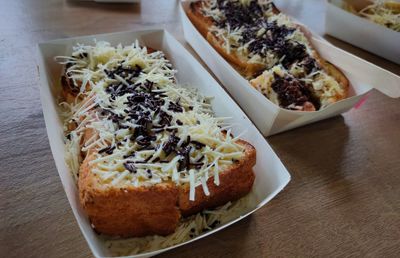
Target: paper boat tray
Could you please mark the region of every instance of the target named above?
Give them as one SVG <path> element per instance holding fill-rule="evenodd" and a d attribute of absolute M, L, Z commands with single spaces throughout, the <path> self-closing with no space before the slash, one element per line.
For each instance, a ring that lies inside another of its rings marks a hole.
<path fill-rule="evenodd" d="M 400 65 L 400 32 L 395 31 L 385 27 L 385 26 L 377 24 L 365 18 L 360 17 L 341 8 L 343 4 L 343 0 L 327 0 L 326 22 L 325 25 L 326 33 L 364 49 L 394 62 Z M 369 1 L 359 1 L 356 2 L 363 5 L 360 6 L 368 5 Z"/>
<path fill-rule="evenodd" d="M 387 95 L 396 98 L 400 97 L 400 77 L 338 48 L 323 40 L 317 35 L 312 34 L 311 44 L 318 50 L 322 57 L 341 69 L 341 70 L 348 78 L 351 84 L 348 98 L 333 104 L 321 110 L 313 112 L 295 111 L 288 110 L 281 108 L 270 101 L 254 88 L 250 86 L 250 83 L 239 74 L 207 41 L 198 31 L 189 19 L 185 12 L 189 7 L 190 1 L 183 1 L 180 6 L 181 20 L 184 32 L 184 37 L 219 80 L 226 89 L 238 103 L 252 120 L 264 136 L 272 135 L 331 117 L 335 116 L 349 110 L 363 99 L 362 98 L 372 89 L 375 88 Z"/>
<path fill-rule="evenodd" d="M 230 122 L 235 125 L 232 132 L 236 135 L 245 132 L 242 138 L 251 143 L 257 150 L 257 163 L 254 169 L 256 177 L 252 192 L 257 201 L 251 211 L 238 217 L 232 221 L 182 244 L 144 254 L 134 255 L 129 257 L 149 257 L 199 239 L 216 232 L 234 223 L 260 208 L 264 205 L 283 189 L 290 179 L 290 175 L 264 138 L 239 107 L 213 78 L 183 46 L 167 32 L 162 30 L 152 30 L 136 32 L 126 32 L 70 38 L 51 41 L 39 44 L 39 53 L 38 60 L 41 83 L 40 88 L 41 100 L 49 141 L 56 166 L 71 207 L 81 230 L 91 250 L 96 257 L 104 257 L 115 256 L 107 248 L 102 239 L 93 231 L 87 218 L 79 203 L 77 187 L 69 170 L 64 160 L 65 152 L 64 148 L 62 123 L 59 116 L 57 101 L 60 89 L 60 76 L 62 72 L 62 66 L 57 64 L 54 60 L 54 56 L 72 54 L 72 48 L 76 43 L 93 44 L 94 39 L 107 41 L 114 45 L 121 44 L 130 45 L 137 39 L 142 45 L 163 51 L 178 71 L 177 79 L 180 84 L 186 84 L 198 89 L 202 94 L 215 97 L 211 104 L 217 116 L 231 117 Z"/>

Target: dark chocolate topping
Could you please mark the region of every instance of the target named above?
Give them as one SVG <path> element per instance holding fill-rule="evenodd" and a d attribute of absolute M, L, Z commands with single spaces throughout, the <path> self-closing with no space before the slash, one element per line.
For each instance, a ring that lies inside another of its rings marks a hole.
<path fill-rule="evenodd" d="M 238 1 L 231 1 L 217 0 L 217 6 L 225 15 L 225 19 L 216 22 L 218 27 L 225 28 L 229 25 L 232 30 L 241 28 L 244 30 L 240 42 L 244 44 L 252 41 L 248 47 L 249 51 L 260 56 L 265 58 L 268 50 L 273 51 L 279 60 L 282 58 L 282 64 L 286 69 L 292 64 L 300 61 L 309 56 L 304 45 L 300 43 L 286 40 L 286 36 L 294 32 L 296 28 L 289 28 L 284 25 L 278 25 L 276 21 L 270 22 L 265 14 L 266 9 L 273 8 L 273 4 L 261 5 L 254 0 L 252 0 L 248 6 L 242 4 Z M 264 31 L 264 33 L 259 33 L 259 31 Z"/>
<path fill-rule="evenodd" d="M 297 29 L 288 27 L 285 25 L 278 25 L 276 21 L 272 21 L 268 16 L 267 10 L 274 10 L 275 6 L 272 2 L 267 4 L 260 4 L 255 0 L 251 0 L 248 5 L 243 4 L 239 1 L 217 0 L 215 6 L 211 7 L 213 9 L 218 9 L 224 14 L 220 20 L 215 21 L 215 25 L 221 28 L 233 30 L 242 29 L 240 44 L 248 44 L 248 50 L 253 54 L 257 54 L 263 58 L 267 57 L 267 53 L 272 53 L 274 56 L 284 68 L 289 70 L 293 64 L 296 64 L 304 69 L 304 73 L 299 73 L 295 76 L 303 77 L 319 69 L 319 67 L 315 59 L 309 55 L 305 45 L 292 39 L 287 39 L 287 36 L 293 33 Z M 320 104 L 318 98 L 314 95 L 312 86 L 301 81 L 290 75 L 281 78 L 275 74 L 275 80 L 272 85 L 273 90 L 278 94 L 278 98 L 282 107 L 286 108 L 289 106 L 301 106 L 308 101 L 314 104 L 315 108 L 319 110 Z M 268 69 L 278 63 L 270 63 Z"/>
<path fill-rule="evenodd" d="M 167 158 L 172 153 L 179 156 L 178 167 L 179 171 L 186 170 L 193 168 L 200 168 L 204 164 L 198 160 L 195 164 L 190 164 L 190 152 L 193 148 L 200 149 L 206 145 L 196 141 L 191 141 L 189 135 L 182 145 L 177 146 L 181 139 L 176 136 L 177 128 L 170 128 L 173 124 L 173 116 L 162 109 L 166 107 L 169 112 L 180 113 L 186 109 L 180 104 L 179 97 L 175 102 L 168 99 L 164 92 L 159 90 L 158 85 L 148 80 L 144 82 L 137 83 L 135 79 L 142 70 L 138 66 L 133 69 L 124 68 L 119 64 L 114 70 L 107 70 L 106 73 L 109 78 L 115 79 L 115 75 L 122 77 L 129 85 L 121 83 L 110 84 L 106 89 L 106 93 L 110 94 L 109 99 L 111 103 L 120 97 L 127 95 L 123 114 L 116 114 L 111 105 L 109 109 L 103 108 L 100 114 L 108 118 L 120 128 L 130 129 L 131 133 L 129 138 L 139 146 L 139 150 L 154 150 L 161 147 L 155 143 L 158 134 L 163 133 L 168 133 L 169 137 L 166 143 L 162 146 L 162 150 Z M 136 168 L 133 164 L 142 163 L 146 163 L 153 157 L 151 156 L 142 161 L 128 162 L 124 163 L 125 168 L 131 172 L 136 172 Z M 134 156 L 134 153 L 123 156 L 126 160 Z M 161 160 L 157 158 L 151 162 L 169 162 L 166 160 Z M 176 125 L 183 125 L 182 121 L 176 119 Z M 104 149 L 101 153 L 115 150 L 115 145 L 112 150 Z M 149 178 L 153 177 L 150 172 Z M 136 125 L 132 128 L 130 124 Z M 190 106 L 187 110 L 191 110 Z"/>
<path fill-rule="evenodd" d="M 271 4 L 265 6 L 261 6 L 255 1 L 251 1 L 249 5 L 247 6 L 242 5 L 239 1 L 234 1 L 216 0 L 217 5 L 213 8 L 217 8 L 225 13 L 225 20 L 218 21 L 217 25 L 221 27 L 225 27 L 228 23 L 233 29 L 239 28 L 245 24 L 252 24 L 256 23 L 259 19 L 264 17 L 264 13 L 269 7 L 270 9 Z"/>
<path fill-rule="evenodd" d="M 318 99 L 314 95 L 313 90 L 311 86 L 293 77 L 289 76 L 281 77 L 274 72 L 274 80 L 271 86 L 274 91 L 278 94 L 278 98 L 282 107 L 287 108 L 292 104 L 296 106 L 303 106 L 306 101 L 310 102 L 314 105 L 316 109 L 319 109 L 320 103 Z"/>

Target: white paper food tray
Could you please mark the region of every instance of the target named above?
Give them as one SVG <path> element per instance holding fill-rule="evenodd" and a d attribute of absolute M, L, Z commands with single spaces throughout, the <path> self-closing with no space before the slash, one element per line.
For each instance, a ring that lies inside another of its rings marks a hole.
<path fill-rule="evenodd" d="M 114 45 L 118 44 L 131 45 L 137 38 L 142 45 L 163 51 L 178 71 L 177 77 L 179 84 L 188 84 L 196 88 L 205 95 L 216 97 L 212 102 L 213 108 L 217 116 L 232 117 L 230 122 L 235 125 L 233 131 L 235 135 L 245 132 L 241 138 L 251 143 L 257 150 L 257 163 L 254 169 L 256 177 L 252 192 L 258 200 L 251 212 L 244 214 L 233 221 L 207 233 L 184 243 L 161 250 L 139 255 L 135 255 L 130 257 L 149 257 L 206 236 L 230 225 L 250 214 L 264 205 L 283 189 L 290 180 L 290 176 L 286 169 L 263 137 L 239 107 L 213 78 L 183 46 L 167 32 L 162 30 L 151 30 L 136 32 L 124 32 L 55 40 L 39 44 L 39 69 L 41 82 L 40 89 L 42 107 L 51 148 L 58 172 L 74 214 L 83 234 L 95 256 L 100 257 L 112 256 L 99 236 L 93 231 L 87 218 L 79 203 L 77 187 L 64 161 L 65 155 L 62 124 L 58 114 L 57 99 L 60 89 L 60 76 L 62 72 L 62 66 L 53 61 L 55 56 L 72 54 L 72 48 L 76 43 L 93 44 L 94 39 L 107 41 Z"/>
<path fill-rule="evenodd" d="M 377 24 L 365 18 L 360 17 L 341 8 L 343 1 L 341 0 L 327 0 L 326 23 L 325 27 L 326 33 L 359 47 L 399 64 L 400 64 L 400 33 L 390 29 L 382 25 Z"/>
<path fill-rule="evenodd" d="M 348 98 L 333 104 L 321 110 L 312 112 L 294 111 L 284 109 L 274 104 L 255 89 L 251 87 L 249 82 L 240 75 L 207 41 L 198 31 L 189 19 L 184 10 L 188 10 L 190 1 L 183 1 L 180 6 L 181 20 L 184 32 L 184 37 L 187 41 L 203 60 L 224 86 L 252 120 L 264 136 L 268 136 L 338 115 L 350 109 L 362 100 L 371 89 L 375 88 L 387 95 L 396 98 L 400 97 L 400 77 L 394 74 L 342 50 L 313 35 L 311 42 L 323 58 L 340 68 L 343 73 L 347 76 L 351 84 Z"/>

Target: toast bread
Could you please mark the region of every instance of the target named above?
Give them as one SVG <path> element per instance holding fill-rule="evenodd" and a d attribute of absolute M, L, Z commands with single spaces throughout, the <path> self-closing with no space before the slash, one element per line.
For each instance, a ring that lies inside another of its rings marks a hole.
<path fill-rule="evenodd" d="M 167 73 L 164 86 L 151 82 L 148 78 L 158 79 L 158 76 L 148 77 L 147 73 L 128 67 L 121 69 L 123 64 L 109 66 L 108 70 L 102 68 L 102 75 L 109 84 L 105 87 L 101 84 L 89 84 L 93 87 L 79 87 L 82 80 L 78 75 L 74 81 L 68 78 L 74 68 L 66 70 L 61 82 L 64 100 L 68 103 L 67 118 L 65 122 L 68 146 L 72 146 L 73 155 L 80 155 L 79 160 L 73 160 L 75 171 L 80 170 L 77 179 L 80 201 L 96 232 L 114 236 L 131 237 L 139 237 L 151 235 L 168 235 L 175 231 L 183 216 L 189 216 L 205 209 L 210 209 L 240 198 L 250 192 L 255 178 L 252 168 L 256 161 L 256 152 L 253 146 L 245 141 L 236 139 L 218 126 L 221 120 L 212 116 L 211 106 L 204 97 L 198 96 L 191 92 L 179 92 L 179 96 L 174 95 L 177 91 L 174 78 L 168 77 L 168 71 L 173 67 L 165 62 L 148 62 L 156 68 Z M 143 60 L 149 57 L 164 59 L 163 54 L 150 48 L 145 51 L 137 44 L 127 47 Z M 132 79 L 129 85 L 114 82 L 133 75 L 145 81 L 137 83 L 138 79 Z M 93 54 L 89 45 L 86 54 L 76 53 L 83 58 Z M 194 128 L 194 132 L 182 133 L 190 127 L 178 127 L 188 125 Z M 122 114 L 115 114 L 116 110 L 123 110 Z M 160 94 L 160 89 L 165 90 L 165 94 Z M 102 43 L 94 47 L 103 48 Z M 128 95 L 126 99 L 121 96 Z"/>
<path fill-rule="evenodd" d="M 233 51 L 228 53 L 225 47 L 223 47 L 224 40 L 216 36 L 215 34 L 210 32 L 210 28 L 216 24 L 211 17 L 203 15 L 201 8 L 203 3 L 207 1 L 199 1 L 191 3 L 190 7 L 185 11 L 191 21 L 198 30 L 206 39 L 213 48 L 222 56 L 241 74 L 248 79 L 253 79 L 250 84 L 255 88 L 266 87 L 270 85 L 257 85 L 257 77 L 263 76 L 262 72 L 267 69 L 267 65 L 260 63 L 253 63 L 249 62 L 249 58 L 241 56 Z M 345 98 L 348 94 L 349 82 L 343 72 L 335 66 L 322 58 L 315 49 L 310 42 L 310 34 L 305 28 L 298 24 L 294 24 L 296 28 L 300 30 L 306 37 L 310 48 L 310 56 L 315 59 L 321 69 L 327 74 L 331 76 L 339 83 L 341 90 L 340 92 L 336 92 L 336 95 L 330 97 L 328 101 L 329 103 L 333 103 Z M 316 107 L 310 102 L 305 102 L 301 110 L 306 111 L 315 111 Z M 278 14 L 281 12 L 272 3 L 272 8 L 273 14 Z"/>

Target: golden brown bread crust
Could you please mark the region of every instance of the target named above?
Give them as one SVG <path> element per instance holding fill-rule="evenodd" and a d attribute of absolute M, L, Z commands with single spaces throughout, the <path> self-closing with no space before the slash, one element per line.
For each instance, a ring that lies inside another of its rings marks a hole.
<path fill-rule="evenodd" d="M 121 188 L 117 187 L 105 187 L 99 183 L 94 173 L 90 172 L 92 168 L 88 162 L 93 159 L 94 155 L 91 155 L 86 158 L 81 166 L 78 184 L 80 201 L 92 224 L 97 232 L 112 235 L 116 235 L 125 237 L 132 236 L 138 237 L 149 235 L 167 235 L 173 233 L 179 221 L 180 213 L 177 206 L 178 200 L 178 189 L 173 183 L 164 183 L 155 185 L 151 187 L 133 187 L 133 186 Z"/>
<path fill-rule="evenodd" d="M 81 166 L 78 184 L 80 201 L 96 231 L 101 233 L 126 237 L 133 236 L 137 237 L 156 234 L 161 235 L 167 235 L 174 232 L 178 224 L 181 215 L 186 216 L 196 213 L 204 209 L 213 208 L 238 199 L 250 192 L 255 178 L 252 168 L 256 161 L 256 150 L 252 145 L 242 140 L 238 141 L 247 149 L 243 158 L 224 171 L 220 172 L 220 186 L 215 186 L 213 177 L 208 179 L 207 184 L 211 195 L 206 197 L 201 186 L 196 188 L 195 201 L 189 201 L 189 189 L 187 185 L 180 187 L 172 183 L 164 183 L 155 185 L 151 187 L 127 187 L 121 188 L 101 185 L 94 174 L 90 171 L 94 168 L 88 164 L 94 158 L 94 154 L 88 155 Z"/>
<path fill-rule="evenodd" d="M 209 31 L 209 26 L 210 28 L 213 24 L 213 18 L 204 16 L 201 12 L 201 7 L 202 3 L 199 1 L 200 2 L 195 2 L 191 4 L 187 12 L 188 17 L 195 26 L 200 33 L 206 38 Z"/>
<path fill-rule="evenodd" d="M 179 188 L 179 207 L 183 216 L 188 216 L 206 209 L 214 208 L 224 204 L 230 201 L 238 199 L 250 192 L 255 178 L 252 168 L 256 162 L 256 150 L 252 145 L 245 141 L 239 140 L 240 144 L 245 147 L 245 156 L 241 159 L 225 170 L 220 172 L 219 175 L 220 185 L 218 186 L 214 184 L 214 176 L 210 177 L 207 181 L 207 185 L 210 193 L 210 195 L 206 196 L 201 185 L 195 188 L 195 201 L 189 201 L 189 192 L 190 188 L 188 184 Z"/>

